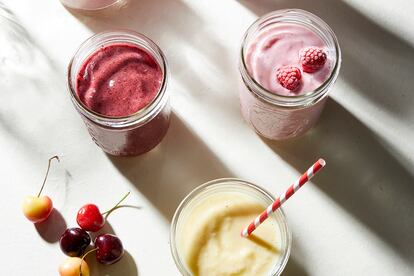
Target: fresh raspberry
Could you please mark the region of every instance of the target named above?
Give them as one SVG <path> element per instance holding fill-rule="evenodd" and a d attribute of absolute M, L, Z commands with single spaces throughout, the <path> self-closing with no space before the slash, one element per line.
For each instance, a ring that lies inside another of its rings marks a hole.
<path fill-rule="evenodd" d="M 300 61 L 304 72 L 311 73 L 312 73 L 318 70 L 323 67 L 326 62 L 327 58 L 327 56 L 325 52 L 320 48 L 314 47 L 307 47 L 309 48 L 304 48 L 300 53 Z"/>
<path fill-rule="evenodd" d="M 301 72 L 299 68 L 291 66 L 284 66 L 286 67 L 279 68 L 277 71 L 276 76 L 279 83 L 285 88 L 289 90 L 294 90 L 299 86 L 301 79 Z"/>

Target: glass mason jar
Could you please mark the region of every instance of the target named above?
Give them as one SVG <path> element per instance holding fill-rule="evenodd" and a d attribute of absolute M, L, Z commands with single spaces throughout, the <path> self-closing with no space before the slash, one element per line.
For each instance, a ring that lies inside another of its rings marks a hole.
<path fill-rule="evenodd" d="M 341 61 L 341 51 L 336 36 L 329 26 L 321 19 L 313 14 L 303 10 L 295 9 L 288 9 L 275 11 L 261 17 L 252 24 L 245 33 L 242 43 L 239 61 L 239 69 L 241 77 L 240 88 L 239 94 L 242 114 L 245 120 L 255 129 L 257 133 L 267 138 L 274 140 L 281 140 L 298 136 L 303 134 L 315 125 L 324 107 L 329 91 L 335 82 L 339 73 Z M 326 45 L 327 55 L 332 61 L 332 69 L 330 75 L 316 90 L 293 96 L 289 96 L 279 95 L 266 89 L 257 82 L 248 71 L 246 60 L 246 56 L 248 48 L 260 32 L 265 29 L 281 23 L 297 24 L 310 30 L 319 36 Z"/>
<path fill-rule="evenodd" d="M 182 229 L 187 225 L 194 225 L 198 222 L 192 221 L 190 217 L 195 208 L 205 203 L 217 202 L 209 196 L 224 193 L 236 193 L 236 195 L 242 193 L 252 198 L 259 203 L 263 204 L 263 210 L 273 202 L 274 198 L 267 192 L 258 186 L 249 182 L 237 179 L 229 178 L 217 179 L 206 183 L 196 188 L 186 196 L 180 204 L 175 213 L 172 222 L 170 233 L 170 248 L 176 265 L 181 274 L 185 276 L 193 276 L 185 260 L 185 255 L 182 244 L 188 242 L 188 237 Z M 280 255 L 276 262 L 272 265 L 269 272 L 269 276 L 281 275 L 288 261 L 290 254 L 292 237 L 284 213 L 280 207 L 275 213 L 271 215 L 270 219 L 274 219 L 276 225 L 275 230 L 280 235 L 278 243 L 278 251 Z"/>
<path fill-rule="evenodd" d="M 61 0 L 61 3 L 65 6 L 69 8 L 80 10 L 87 10 L 89 11 L 102 9 L 113 5 L 124 0 Z"/>
<path fill-rule="evenodd" d="M 109 31 L 94 35 L 85 41 L 79 48 L 70 62 L 68 68 L 68 86 L 73 104 L 83 119 L 94 142 L 106 152 L 111 155 L 124 156 L 129 156 L 138 155 L 149 151 L 159 144 L 167 132 L 170 122 L 170 115 L 171 111 L 167 89 L 167 82 L 169 75 L 166 59 L 159 47 L 152 41 L 143 35 L 132 31 Z M 128 116 L 122 117 L 113 117 L 107 116 L 97 113 L 90 109 L 79 99 L 76 86 L 76 78 L 81 67 L 88 57 L 101 47 L 116 43 L 124 43 L 133 44 L 147 51 L 155 60 L 159 65 L 163 74 L 163 79 L 160 89 L 154 99 L 146 106 L 137 112 Z"/>

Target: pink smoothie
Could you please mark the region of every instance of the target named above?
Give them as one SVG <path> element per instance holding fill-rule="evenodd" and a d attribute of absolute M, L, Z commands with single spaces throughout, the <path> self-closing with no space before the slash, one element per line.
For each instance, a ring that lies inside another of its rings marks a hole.
<path fill-rule="evenodd" d="M 159 65 L 153 57 L 145 50 L 135 45 L 123 43 L 124 44 L 112 44 L 101 48 L 91 55 L 84 63 L 79 71 L 77 78 L 77 92 L 80 100 L 90 109 L 100 114 L 112 117 L 121 117 L 128 116 L 137 112 L 151 103 L 158 93 L 162 84 L 163 78 L 163 73 Z"/>
<path fill-rule="evenodd" d="M 313 46 L 323 49 L 327 48 L 324 42 L 317 34 L 305 27 L 296 24 L 280 23 L 261 31 L 248 46 L 245 58 L 246 65 L 249 73 L 260 85 L 270 91 L 280 95 L 291 96 L 297 95 L 312 91 L 319 87 L 331 74 L 333 63 L 329 57 L 329 54 L 325 64 L 321 69 L 313 73 L 307 73 L 302 71 L 301 85 L 294 91 L 289 90 L 280 85 L 276 78 L 276 71 L 280 68 L 286 66 L 295 66 L 302 70 L 300 62 L 299 54 L 302 49 Z"/>
<path fill-rule="evenodd" d="M 281 140 L 299 136 L 303 134 L 315 125 L 322 111 L 326 100 L 325 93 L 314 92 L 322 96 L 313 101 L 312 93 L 330 78 L 337 59 L 335 49 L 325 43 L 322 37 L 330 38 L 325 34 L 326 30 L 315 24 L 311 25 L 322 32 L 321 36 L 303 24 L 276 21 L 271 22 L 270 18 L 283 17 L 287 11 L 276 11 L 261 19 L 261 24 L 257 28 L 249 30 L 244 43 L 244 67 L 242 67 L 253 80 L 268 91 L 278 95 L 290 97 L 307 94 L 308 101 L 301 99 L 291 99 L 295 101 L 279 98 L 272 102 L 258 96 L 263 92 L 258 91 L 249 80 L 242 79 L 240 93 L 241 110 L 245 119 L 260 135 L 273 140 Z M 293 15 L 302 21 L 307 17 L 311 15 L 304 11 L 297 10 Z M 315 51 L 322 53 L 323 57 L 316 60 Z M 303 55 L 304 51 L 312 60 L 307 60 Z M 278 69 L 290 67 L 284 73 Z M 286 84 L 296 84 L 298 81 L 298 85 L 289 86 Z M 285 87 L 292 87 L 291 91 Z M 318 66 L 313 68 L 308 69 L 312 66 Z M 323 91 L 327 91 L 325 86 Z"/>

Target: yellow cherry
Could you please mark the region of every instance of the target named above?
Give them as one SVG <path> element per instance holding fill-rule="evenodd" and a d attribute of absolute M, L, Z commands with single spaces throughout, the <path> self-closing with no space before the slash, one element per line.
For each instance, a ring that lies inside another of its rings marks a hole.
<path fill-rule="evenodd" d="M 59 160 L 58 156 L 52 156 L 49 160 L 47 169 L 43 183 L 41 188 L 37 196 L 26 196 L 23 202 L 22 206 L 22 210 L 27 219 L 35 223 L 43 221 L 47 219 L 51 213 L 53 209 L 53 204 L 51 199 L 47 196 L 41 196 L 41 194 L 46 182 L 50 167 L 51 161 L 55 159 Z"/>
<path fill-rule="evenodd" d="M 34 223 L 42 222 L 48 218 L 53 209 L 53 204 L 51 199 L 47 196 L 35 197 L 37 196 L 26 196 L 23 202 L 22 208 L 23 212 L 27 219 Z"/>
<path fill-rule="evenodd" d="M 59 267 L 59 275 L 62 276 L 89 276 L 90 272 L 88 264 L 82 259 L 84 258 L 74 257 L 68 257 Z"/>

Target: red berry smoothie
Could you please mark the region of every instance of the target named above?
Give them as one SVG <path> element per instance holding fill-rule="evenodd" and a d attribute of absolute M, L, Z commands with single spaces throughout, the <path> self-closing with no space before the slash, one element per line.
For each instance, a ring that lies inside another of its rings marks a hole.
<path fill-rule="evenodd" d="M 92 138 L 98 146 L 111 155 L 124 156 L 138 155 L 147 152 L 159 144 L 167 132 L 170 120 L 170 108 L 168 96 L 166 92 L 167 69 L 164 56 L 161 51 L 151 40 L 137 33 L 127 31 L 123 32 L 108 32 L 98 34 L 86 41 L 75 55 L 69 67 L 69 86 L 74 104 L 85 123 Z M 115 37 L 117 42 L 112 42 Z"/>
<path fill-rule="evenodd" d="M 163 73 L 159 65 L 151 55 L 146 51 L 133 44 L 113 44 L 101 48 L 90 56 L 85 62 L 79 71 L 77 78 L 77 92 L 80 100 L 90 109 L 100 114 L 111 117 L 123 117 L 128 116 L 137 112 L 148 105 L 157 95 L 163 80 Z"/>

